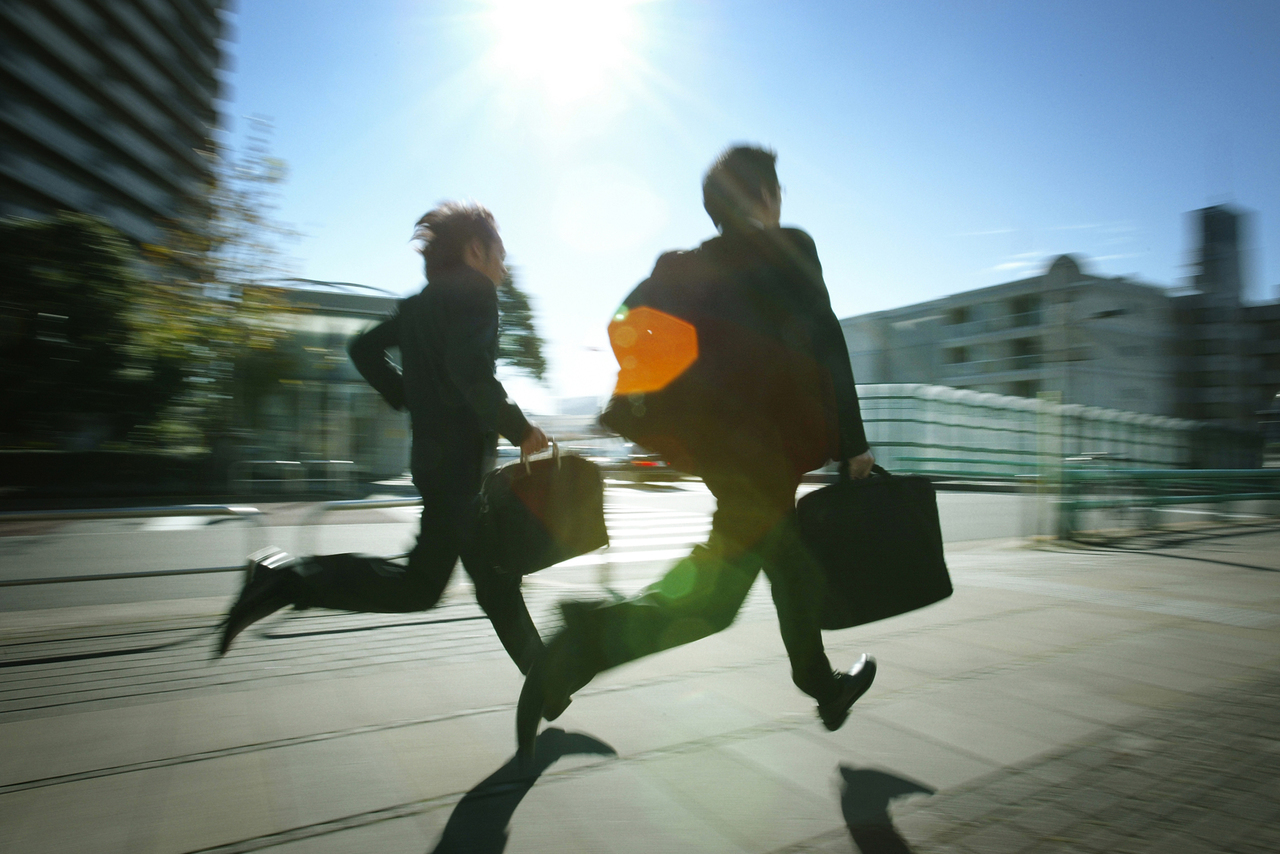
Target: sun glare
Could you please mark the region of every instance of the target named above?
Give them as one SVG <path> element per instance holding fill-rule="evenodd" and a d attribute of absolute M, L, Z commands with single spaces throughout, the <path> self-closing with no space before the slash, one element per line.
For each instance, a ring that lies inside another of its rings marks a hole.
<path fill-rule="evenodd" d="M 494 70 L 509 82 L 527 85 L 556 106 L 569 106 L 604 93 L 626 73 L 633 61 L 639 26 L 635 12 L 639 0 L 489 0 L 486 17 L 495 37 L 491 55 Z"/>

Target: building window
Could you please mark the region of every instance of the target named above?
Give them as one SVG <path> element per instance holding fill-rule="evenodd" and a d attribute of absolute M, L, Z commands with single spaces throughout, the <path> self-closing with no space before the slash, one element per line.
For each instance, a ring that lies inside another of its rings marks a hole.
<path fill-rule="evenodd" d="M 1036 397 L 1040 390 L 1040 383 L 1036 380 L 1024 380 L 1012 383 L 1010 386 L 1009 394 L 1020 397 L 1029 398 Z"/>
<path fill-rule="evenodd" d="M 1042 349 L 1041 342 L 1038 338 L 1029 337 L 1010 340 L 1008 351 L 1009 359 L 1004 369 L 1009 370 L 1026 370 L 1038 367 L 1042 361 Z"/>
<path fill-rule="evenodd" d="M 966 347 L 957 347 L 947 348 L 945 352 L 945 359 L 948 364 L 959 364 L 969 362 L 969 355 Z"/>
<path fill-rule="evenodd" d="M 1040 311 L 1041 301 L 1039 294 L 1026 294 L 1014 297 L 1009 300 L 1010 326 L 1015 328 L 1040 325 L 1041 321 Z"/>
<path fill-rule="evenodd" d="M 947 324 L 952 325 L 957 325 L 969 322 L 972 318 L 972 311 L 970 306 L 962 306 L 950 309 L 947 313 Z"/>

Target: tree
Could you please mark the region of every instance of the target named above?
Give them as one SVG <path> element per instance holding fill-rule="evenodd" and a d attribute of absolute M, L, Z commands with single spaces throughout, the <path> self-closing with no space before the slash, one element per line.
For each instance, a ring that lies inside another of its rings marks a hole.
<path fill-rule="evenodd" d="M 0 222 L 0 317 L 0 384 L 5 390 L 5 405 L 0 408 L 0 440 L 7 446 L 88 449 L 124 441 L 134 428 L 152 421 L 182 386 L 181 360 L 149 342 L 136 323 L 132 310 L 147 298 L 148 288 L 136 249 L 110 225 L 94 217 L 64 212 L 49 220 L 8 219 Z"/>
<path fill-rule="evenodd" d="M 160 441 L 170 444 L 178 440 L 206 446 L 252 418 L 253 403 L 290 367 L 277 346 L 289 333 L 285 320 L 290 308 L 281 295 L 281 289 L 267 284 L 286 276 L 288 264 L 278 243 L 296 233 L 274 219 L 280 187 L 288 175 L 284 161 L 269 154 L 270 123 L 263 119 L 251 119 L 248 145 L 240 157 L 218 144 L 213 147 L 211 177 L 199 201 L 185 217 L 164 226 L 165 238 L 161 244 L 145 247 L 148 259 L 160 273 L 154 289 L 136 308 L 149 345 L 184 363 L 185 390 L 155 431 Z"/>
<path fill-rule="evenodd" d="M 499 340 L 499 360 L 517 369 L 525 371 L 539 381 L 544 381 L 547 366 L 543 351 L 543 341 L 536 331 L 531 304 L 528 296 L 516 286 L 512 272 L 508 270 L 507 276 L 498 290 L 498 301 L 502 324 Z"/>

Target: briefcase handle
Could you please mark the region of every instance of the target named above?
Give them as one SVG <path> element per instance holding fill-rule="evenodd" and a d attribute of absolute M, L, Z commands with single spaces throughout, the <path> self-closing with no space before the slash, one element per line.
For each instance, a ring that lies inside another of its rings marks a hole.
<path fill-rule="evenodd" d="M 551 457 L 555 462 L 557 469 L 561 467 L 560 450 L 558 444 L 552 437 L 548 436 L 551 449 Z M 521 452 L 520 461 L 524 466 L 527 474 L 531 472 L 531 458 L 522 450 Z"/>
<path fill-rule="evenodd" d="M 848 460 L 842 460 L 838 465 L 838 480 L 842 482 L 851 482 L 848 470 Z M 871 472 L 872 475 L 878 475 L 884 477 L 890 477 L 893 475 L 877 463 L 872 465 Z"/>

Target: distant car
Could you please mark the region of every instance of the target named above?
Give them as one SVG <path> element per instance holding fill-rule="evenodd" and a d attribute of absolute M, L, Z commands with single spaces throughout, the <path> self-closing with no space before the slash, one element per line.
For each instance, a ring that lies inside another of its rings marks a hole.
<path fill-rule="evenodd" d="M 623 455 L 621 454 L 614 472 L 619 479 L 642 482 L 649 481 L 678 481 L 684 476 L 660 456 L 632 443 L 625 443 Z"/>

